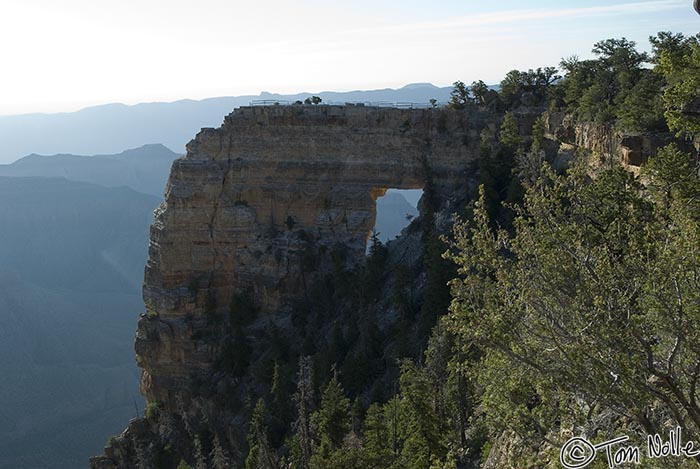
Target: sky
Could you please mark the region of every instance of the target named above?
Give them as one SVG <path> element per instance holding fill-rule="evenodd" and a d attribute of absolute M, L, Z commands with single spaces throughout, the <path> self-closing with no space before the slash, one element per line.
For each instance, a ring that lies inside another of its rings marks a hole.
<path fill-rule="evenodd" d="M 663 30 L 695 35 L 700 29 L 700 18 L 692 8 L 692 0 L 500 0 L 293 0 L 2 0 L 0 7 L 0 115 L 73 111 L 91 105 L 116 102 L 133 103 L 254 94 L 264 91 L 286 93 L 395 88 L 422 81 L 445 87 L 456 81 L 498 83 L 509 70 L 556 66 L 564 56 L 589 57 L 592 45 L 603 38 L 624 37 L 638 42 L 640 49 L 648 49 L 648 36 Z"/>

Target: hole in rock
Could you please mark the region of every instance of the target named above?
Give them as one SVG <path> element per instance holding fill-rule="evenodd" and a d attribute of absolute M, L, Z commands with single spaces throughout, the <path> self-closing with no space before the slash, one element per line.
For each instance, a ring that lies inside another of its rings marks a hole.
<path fill-rule="evenodd" d="M 401 232 L 406 227 L 410 224 L 412 220 L 418 216 L 418 202 L 423 194 L 423 189 L 410 189 L 406 190 L 398 189 L 389 189 L 384 196 L 377 198 L 376 203 L 377 215 L 375 225 L 373 229 L 378 235 L 381 242 L 385 244 L 389 241 L 395 239 Z"/>

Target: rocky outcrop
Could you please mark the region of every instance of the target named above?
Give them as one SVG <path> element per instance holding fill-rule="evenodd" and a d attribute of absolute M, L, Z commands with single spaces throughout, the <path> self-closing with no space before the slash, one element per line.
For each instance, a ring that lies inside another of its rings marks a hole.
<path fill-rule="evenodd" d="M 342 262 L 349 266 L 364 258 L 366 244 L 376 217 L 375 200 L 390 188 L 404 189 L 430 187 L 432 209 L 449 214 L 462 207 L 448 207 L 455 193 L 465 192 L 475 184 L 481 133 L 495 135 L 503 116 L 472 108 L 463 112 L 441 109 L 400 109 L 357 106 L 270 106 L 239 108 L 226 117 L 220 129 L 204 129 L 187 145 L 187 155 L 173 164 L 163 203 L 156 211 L 151 233 L 144 285 L 145 312 L 139 320 L 135 346 L 138 364 L 142 367 L 141 391 L 162 418 L 132 421 L 127 430 L 108 445 L 105 456 L 93 458 L 92 468 L 135 467 L 134 459 L 167 433 L 170 447 L 178 447 L 179 454 L 192 454 L 195 422 L 205 422 L 215 435 L 221 427 L 228 432 L 222 444 L 235 451 L 236 440 L 241 438 L 245 421 L 236 411 L 234 402 L 218 403 L 217 395 L 254 396 L 255 389 L 245 389 L 245 378 L 220 371 L 217 365 L 223 354 L 237 353 L 235 340 L 231 351 L 231 325 L 242 312 L 240 298 L 247 298 L 245 308 L 256 312 L 254 316 L 284 325 L 293 301 L 306 293 L 330 263 Z M 577 124 L 563 115 L 545 114 L 549 152 L 564 160 L 579 148 L 607 157 L 620 157 L 629 165 L 636 164 L 654 152 L 657 144 L 619 134 L 604 126 Z M 528 134 L 539 112 L 523 112 L 516 115 L 521 134 Z M 255 334 L 253 323 L 242 334 Z"/>
<path fill-rule="evenodd" d="M 156 213 L 151 234 L 144 289 L 147 312 L 139 322 L 136 344 L 137 360 L 143 370 L 142 391 L 148 399 L 174 411 L 174 397 L 189 392 L 192 378 L 208 371 L 220 351 L 204 337 L 208 322 L 200 318 L 228 312 L 234 296 L 250 291 L 258 309 L 269 315 L 285 308 L 290 300 L 302 292 L 314 269 L 304 269 L 304 252 L 309 242 L 329 251 L 339 244 L 349 248 L 348 262 L 363 258 L 367 239 L 375 222 L 375 200 L 389 188 L 422 188 L 429 176 L 437 193 L 447 193 L 464 184 L 476 158 L 480 131 L 489 125 L 494 132 L 497 122 L 487 123 L 488 116 L 478 114 L 466 115 L 439 109 L 407 110 L 353 106 L 275 106 L 239 108 L 229 115 L 219 129 L 204 129 L 187 146 L 187 156 L 174 162 L 163 203 Z"/>
<path fill-rule="evenodd" d="M 616 129 L 610 124 L 603 124 L 591 122 L 578 122 L 572 116 L 560 112 L 544 113 L 544 121 L 548 139 L 560 143 L 561 159 L 569 159 L 577 148 L 582 149 L 598 157 L 601 162 L 616 160 L 620 162 L 629 169 L 636 170 L 650 158 L 656 155 L 658 149 L 671 143 L 677 141 L 672 134 L 662 132 L 653 134 L 627 133 Z"/>
<path fill-rule="evenodd" d="M 126 431 L 108 444 L 105 455 L 92 459 L 92 468 L 135 467 L 139 448 L 155 447 L 154 435 L 167 431 L 183 455 L 192 450 L 191 422 L 206 421 L 210 427 L 242 427 L 223 444 L 232 449 L 245 430 L 234 409 L 227 414 L 211 395 L 211 390 L 241 388 L 241 379 L 216 370 L 231 331 L 230 324 L 237 312 L 233 305 L 240 296 L 251 299 L 257 316 L 283 323 L 290 304 L 313 284 L 326 263 L 342 260 L 348 267 L 364 258 L 367 241 L 376 219 L 375 200 L 390 188 L 422 188 L 429 182 L 436 204 L 445 204 L 450 194 L 466 188 L 475 175 L 481 132 L 495 133 L 503 116 L 478 111 L 460 113 L 444 109 L 401 109 L 358 106 L 269 106 L 239 108 L 226 117 L 220 129 L 203 129 L 187 146 L 187 156 L 174 162 L 162 205 L 155 211 L 143 288 L 146 311 L 139 320 L 135 346 L 138 363 L 142 368 L 141 392 L 164 419 L 132 421 Z M 336 255 L 340 245 L 344 256 Z M 161 422 L 171 421 L 164 430 Z"/>

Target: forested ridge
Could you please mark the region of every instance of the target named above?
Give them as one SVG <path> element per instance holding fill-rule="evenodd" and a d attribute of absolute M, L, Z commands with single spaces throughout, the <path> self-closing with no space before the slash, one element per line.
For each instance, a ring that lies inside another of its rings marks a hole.
<path fill-rule="evenodd" d="M 597 442 L 625 434 L 641 446 L 647 434 L 666 433 L 678 425 L 685 440 L 700 441 L 700 410 L 697 385 L 700 377 L 700 186 L 697 145 L 700 138 L 700 38 L 665 32 L 651 38 L 652 53 L 640 52 L 633 41 L 612 38 L 593 45 L 594 59 L 564 58 L 559 66 L 509 72 L 496 91 L 479 81 L 469 86 L 456 81 L 448 111 L 467 114 L 475 107 L 485 107 L 504 115 L 499 131 L 482 133 L 477 190 L 454 195 L 461 208 L 452 230 L 443 230 L 428 176 L 420 214 L 395 243 L 419 243 L 421 255 L 406 262 L 374 235 L 366 262 L 350 271 L 344 268 L 342 245 L 331 254 L 336 267 L 293 308 L 290 333 L 271 322 L 258 333 L 256 344 L 243 332 L 257 315 L 253 300 L 242 295 L 231 304 L 230 348 L 218 365 L 229 374 L 254 376 L 261 398 L 252 396 L 234 404 L 249 408 L 247 445 L 236 455 L 224 454 L 215 435 L 197 434 L 192 457 L 181 460 L 179 467 L 228 467 L 236 459 L 247 468 L 453 469 L 479 467 L 559 467 L 559 449 L 569 437 L 583 435 Z M 668 141 L 637 172 L 582 151 L 566 165 L 554 165 L 547 153 L 544 117 L 525 133 L 518 127 L 517 112 L 565 113 L 577 122 L 600 124 L 620 132 L 665 135 Z M 694 459 L 642 460 L 642 467 L 695 467 Z M 311 270 L 318 254 L 310 240 L 306 260 Z M 149 419 L 158 419 L 157 405 L 150 407 Z M 603 457 L 588 467 L 608 467 Z M 169 462 L 168 447 L 158 456 Z"/>

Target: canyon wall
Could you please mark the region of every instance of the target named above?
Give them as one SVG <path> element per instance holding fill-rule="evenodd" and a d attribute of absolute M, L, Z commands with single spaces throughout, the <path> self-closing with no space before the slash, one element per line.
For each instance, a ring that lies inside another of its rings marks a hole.
<path fill-rule="evenodd" d="M 200 318 L 228 313 L 234 296 L 247 293 L 259 310 L 270 315 L 284 309 L 310 279 L 304 265 L 305 246 L 310 243 L 329 251 L 339 244 L 349 249 L 347 261 L 362 259 L 375 219 L 375 200 L 389 188 L 410 189 L 423 188 L 429 178 L 438 197 L 465 186 L 468 175 L 473 176 L 482 128 L 495 133 L 499 120 L 478 112 L 468 115 L 443 109 L 408 110 L 354 106 L 272 106 L 237 108 L 218 129 L 204 129 L 187 145 L 187 156 L 174 162 L 163 205 L 157 210 L 151 234 L 144 288 L 146 311 L 139 323 L 136 343 L 137 361 L 143 369 L 142 391 L 148 399 L 174 411 L 174 396 L 189 392 L 192 378 L 207 373 L 221 350 L 205 337 L 208 323 Z"/>
<path fill-rule="evenodd" d="M 569 159 L 573 156 L 573 152 L 578 149 L 585 150 L 587 154 L 598 157 L 599 162 L 590 162 L 595 166 L 601 163 L 617 161 L 634 172 L 650 158 L 656 155 L 658 149 L 678 140 L 671 134 L 666 132 L 650 133 L 626 133 L 617 129 L 611 124 L 605 124 L 590 122 L 577 122 L 573 116 L 560 112 L 548 112 L 543 115 L 546 132 L 546 136 L 551 142 L 555 142 L 560 158 Z M 691 147 L 689 143 L 684 149 L 691 151 Z"/>
<path fill-rule="evenodd" d="M 209 428 L 227 429 L 228 448 L 235 448 L 245 429 L 245 420 L 232 399 L 259 393 L 246 378 L 220 369 L 220 357 L 237 353 L 233 325 L 244 308 L 255 310 L 253 321 L 238 330 L 255 341 L 255 321 L 270 320 L 282 328 L 290 322 L 290 306 L 317 281 L 325 263 L 342 262 L 348 267 L 362 260 L 376 216 L 375 200 L 390 188 L 411 189 L 430 187 L 431 200 L 423 200 L 418 208 L 423 215 L 427 206 L 446 215 L 464 208 L 448 206 L 454 200 L 464 201 L 478 180 L 479 154 L 482 133 L 494 139 L 504 114 L 472 107 L 461 112 L 447 109 L 402 109 L 356 106 L 293 106 L 238 107 L 217 129 L 205 128 L 188 144 L 186 157 L 174 161 L 162 205 L 155 211 L 143 288 L 146 311 L 139 319 L 135 345 L 138 365 L 142 368 L 141 391 L 162 416 L 157 425 L 145 419 L 131 421 L 128 429 L 106 447 L 106 456 L 92 458 L 92 468 L 134 467 L 139 447 L 155 440 L 177 442 L 183 455 L 192 450 L 192 422 L 206 421 Z M 629 154 L 646 158 L 655 148 L 629 148 L 630 141 L 604 127 L 579 125 L 560 115 L 545 115 L 548 160 L 569 160 L 579 147 L 604 158 L 615 157 L 634 167 Z M 521 135 L 528 136 L 542 109 L 515 114 Z"/>

